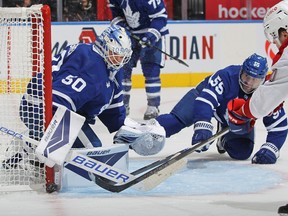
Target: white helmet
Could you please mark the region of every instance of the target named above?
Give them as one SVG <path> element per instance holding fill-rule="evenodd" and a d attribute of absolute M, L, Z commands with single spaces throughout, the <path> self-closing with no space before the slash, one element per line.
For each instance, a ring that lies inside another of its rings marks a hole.
<path fill-rule="evenodd" d="M 96 41 L 95 42 L 96 48 L 104 59 L 109 67 L 116 70 L 120 69 L 120 68 L 130 60 L 132 53 L 131 45 L 131 41 L 129 36 L 124 28 L 117 25 L 112 25 L 105 29 L 101 35 L 97 37 Z"/>
<path fill-rule="evenodd" d="M 288 29 L 288 2 L 284 1 L 281 1 L 269 9 L 266 14 L 264 18 L 263 24 L 264 26 L 264 32 L 266 37 L 269 42 L 274 42 L 272 41 L 277 40 L 280 45 L 278 30 L 281 28 Z"/>

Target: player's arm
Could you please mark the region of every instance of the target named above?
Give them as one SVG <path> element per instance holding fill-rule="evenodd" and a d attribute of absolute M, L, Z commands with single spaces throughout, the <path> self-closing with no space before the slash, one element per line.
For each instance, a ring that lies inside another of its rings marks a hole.
<path fill-rule="evenodd" d="M 162 35 L 164 35 L 168 34 L 167 21 L 168 17 L 166 9 L 163 1 L 144 1 L 146 2 L 142 4 L 146 4 L 145 7 L 148 12 L 151 23 L 147 31 L 143 37 L 142 38 L 143 43 L 145 44 L 149 44 L 154 45 L 160 40 Z"/>
<path fill-rule="evenodd" d="M 122 100 L 119 100 L 119 96 L 115 95 L 113 100 L 109 107 L 102 112 L 98 117 L 105 126 L 106 126 L 110 133 L 112 133 L 119 130 L 122 125 L 124 125 L 124 121 L 126 117 L 126 113 L 124 105 Z"/>
<path fill-rule="evenodd" d="M 145 2 L 147 4 L 146 7 L 151 21 L 150 28 L 153 28 L 159 31 L 160 33 L 168 31 L 166 27 L 167 23 L 168 16 L 167 13 L 164 2 L 162 1 L 149 1 Z"/>
<path fill-rule="evenodd" d="M 230 125 L 231 130 L 234 130 L 235 127 L 236 132 L 234 133 L 246 133 L 244 127 L 245 129 L 246 126 L 246 130 L 250 130 L 249 123 L 251 119 L 256 119 L 256 118 L 251 112 L 251 98 L 250 98 L 246 101 L 242 99 L 237 98 L 232 100 L 228 103 L 228 110 Z M 261 97 L 260 99 L 258 95 L 257 97 L 257 92 L 259 92 L 262 86 L 259 86 L 256 90 L 252 96 L 254 101 L 261 101 Z M 271 76 L 271 74 L 267 75 L 265 79 L 266 81 L 270 80 Z M 240 130 L 241 124 L 244 128 Z M 281 108 L 280 105 L 279 108 Z M 262 116 L 263 115 L 259 116 L 262 117 Z M 237 131 L 239 131 L 241 132 L 237 132 Z"/>
<path fill-rule="evenodd" d="M 267 134 L 266 141 L 252 158 L 252 163 L 261 164 L 272 164 L 276 163 L 277 159 L 278 159 L 280 150 L 283 145 L 284 144 L 287 137 L 288 129 L 287 122 L 287 118 L 285 112 L 283 108 L 278 109 L 280 110 L 276 110 L 271 114 L 263 118 L 263 122 L 266 127 L 268 133 Z"/>
<path fill-rule="evenodd" d="M 241 98 L 237 98 L 230 101 L 229 102 L 227 106 L 229 122 L 228 121 L 229 128 L 230 126 L 230 131 L 236 134 L 245 134 L 250 132 L 254 126 L 255 124 L 256 118 L 248 111 L 249 107 L 250 98 L 246 101 Z"/>
<path fill-rule="evenodd" d="M 207 85 L 203 88 L 200 83 L 196 88 L 202 88 L 200 95 L 196 98 L 193 112 L 195 116 L 194 133 L 192 139 L 192 145 L 209 138 L 212 136 L 213 129 L 213 125 L 211 121 L 214 111 L 221 103 L 225 94 L 225 88 L 228 88 L 228 83 L 224 77 L 222 76 L 220 70 L 210 77 L 206 79 Z M 201 151 L 205 151 L 209 149 L 210 143 L 201 149 Z"/>
<path fill-rule="evenodd" d="M 113 19 L 112 18 L 111 25 L 119 25 L 125 28 L 129 27 L 128 26 L 125 18 L 125 15 L 120 7 L 117 2 L 116 2 L 112 0 L 110 0 L 107 5 L 110 9 L 111 10 Z"/>

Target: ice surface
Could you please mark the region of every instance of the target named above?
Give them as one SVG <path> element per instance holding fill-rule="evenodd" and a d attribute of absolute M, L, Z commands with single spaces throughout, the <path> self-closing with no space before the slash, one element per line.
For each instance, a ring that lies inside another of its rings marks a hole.
<path fill-rule="evenodd" d="M 288 147 L 284 146 L 281 151 L 279 161 L 274 165 L 252 165 L 250 160 L 240 161 L 231 160 L 227 154 L 219 155 L 214 144 L 208 151 L 200 154 L 192 153 L 188 158 L 187 166 L 154 189 L 147 192 L 142 192 L 131 189 L 126 190 L 118 194 L 111 193 L 93 185 L 79 188 L 65 188 L 62 193 L 48 194 L 33 191 L 25 192 L 2 193 L 0 197 L 0 211 L 2 216 L 75 216 L 81 215 L 94 216 L 98 215 L 105 216 L 173 216 L 221 216 L 225 215 L 242 216 L 276 216 L 278 207 L 287 203 L 288 185 Z M 130 153 L 131 161 L 130 165 L 131 169 L 136 168 L 152 161 L 190 146 L 192 134 L 192 128 L 188 128 L 169 138 L 162 152 L 156 157 L 141 157 L 132 152 Z M 169 112 L 179 99 L 187 92 L 190 88 L 162 88 L 162 94 L 161 113 Z M 146 109 L 146 98 L 144 89 L 132 89 L 130 117 L 140 121 Z M 266 131 L 259 119 L 256 125 L 256 144 L 254 150 L 254 154 L 265 141 Z M 107 145 L 112 144 L 112 136 L 98 121 L 96 130 L 101 140 Z"/>

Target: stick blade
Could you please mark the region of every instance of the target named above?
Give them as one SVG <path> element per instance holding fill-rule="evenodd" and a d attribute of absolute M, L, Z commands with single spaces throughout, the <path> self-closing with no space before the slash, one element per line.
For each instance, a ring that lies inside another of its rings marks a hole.
<path fill-rule="evenodd" d="M 186 166 L 187 162 L 187 160 L 186 158 L 182 158 L 182 159 L 166 167 L 153 175 L 152 175 L 140 182 L 131 187 L 133 188 L 133 189 L 146 192 L 152 190 L 168 178 L 173 175 L 181 169 Z"/>

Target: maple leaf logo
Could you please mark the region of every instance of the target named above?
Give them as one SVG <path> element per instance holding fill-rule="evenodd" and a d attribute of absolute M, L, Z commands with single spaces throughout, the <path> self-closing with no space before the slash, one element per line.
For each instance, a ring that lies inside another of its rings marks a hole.
<path fill-rule="evenodd" d="M 140 26 L 139 20 L 140 18 L 140 12 L 135 12 L 134 14 L 129 5 L 129 1 L 127 1 L 127 5 L 125 10 L 124 8 L 124 12 L 126 20 L 128 24 L 131 28 L 136 28 Z"/>

